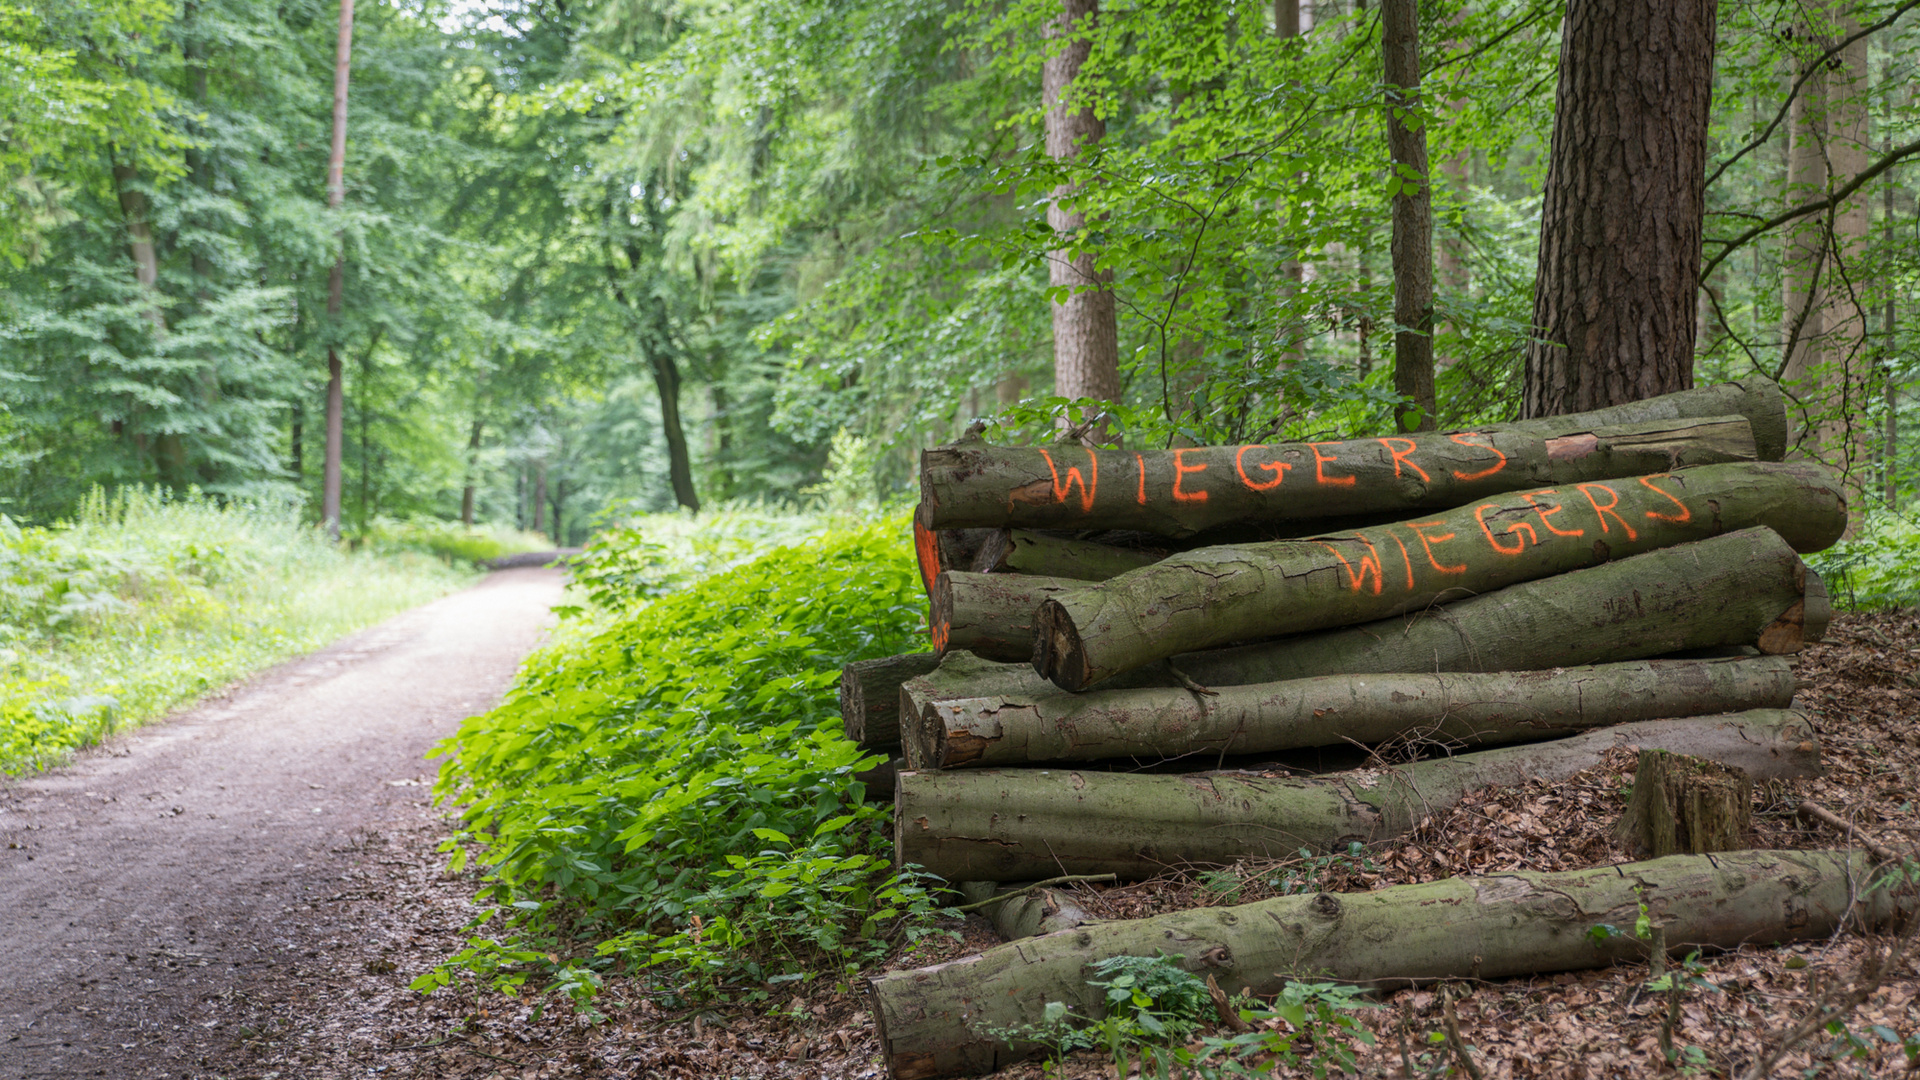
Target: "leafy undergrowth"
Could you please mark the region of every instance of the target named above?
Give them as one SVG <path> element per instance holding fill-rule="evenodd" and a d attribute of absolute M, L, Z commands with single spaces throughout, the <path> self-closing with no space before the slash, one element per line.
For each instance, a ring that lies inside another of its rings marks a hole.
<path fill-rule="evenodd" d="M 517 529 L 506 525 L 484 525 L 468 526 L 461 523 L 428 518 L 397 519 L 381 517 L 374 519 L 355 544 L 383 554 L 414 553 L 432 556 L 453 566 L 469 566 L 507 555 L 548 550 L 554 546 L 552 540 L 541 533 Z"/>
<path fill-rule="evenodd" d="M 852 660 L 908 651 L 921 636 L 922 603 L 904 521 L 895 518 L 767 552 L 749 563 L 660 595 L 684 576 L 659 558 L 668 545 L 642 526 L 606 532 L 576 565 L 576 585 L 593 600 L 524 666 L 517 685 L 495 711 L 469 720 L 447 744 L 438 795 L 463 804 L 466 830 L 448 845 L 457 870 L 471 848 L 488 875 L 481 926 L 450 964 L 419 981 L 422 990 L 444 986 L 468 972 L 508 989 L 535 975 L 584 1005 L 610 970 L 643 971 L 668 996 L 691 999 L 739 993 L 755 998 L 823 973 L 858 971 L 925 926 L 932 902 L 916 876 L 890 868 L 888 811 L 867 803 L 856 770 L 878 764 L 842 737 L 835 695 L 840 668 Z M 714 542 L 711 557 L 724 561 L 731 543 Z M 766 534 L 759 521 L 746 521 L 749 540 Z"/>
<path fill-rule="evenodd" d="M 1807 557 L 1807 563 L 1821 575 L 1836 606 L 1845 609 L 1873 609 L 1920 602 L 1920 578 L 1914 577 L 1913 568 L 1920 565 L 1920 520 L 1906 513 L 1877 507 L 1857 515 L 1857 535 Z"/>
<path fill-rule="evenodd" d="M 348 554 L 287 511 L 217 504 L 207 499 L 124 490 L 110 498 L 96 491 L 73 522 L 25 529 L 0 516 L 0 772 L 43 767 L 119 728 L 138 724 L 246 674 L 321 645 L 451 590 L 471 578 L 425 556 Z"/>

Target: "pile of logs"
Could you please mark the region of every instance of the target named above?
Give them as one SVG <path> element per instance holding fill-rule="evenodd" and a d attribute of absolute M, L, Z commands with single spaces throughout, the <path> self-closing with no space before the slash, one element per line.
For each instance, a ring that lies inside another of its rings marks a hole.
<path fill-rule="evenodd" d="M 1823 583 L 1799 558 L 1839 539 L 1848 520 L 1839 481 L 1818 464 L 1783 463 L 1787 421 L 1777 388 L 1761 381 L 1692 390 L 1600 412 L 1457 432 L 1316 443 L 1154 450 L 995 447 L 973 436 L 923 454 L 915 541 L 929 598 L 931 652 L 851 665 L 841 680 L 847 737 L 898 760 L 894 784 L 897 861 L 927 868 L 988 905 L 1005 936 L 1069 930 L 1085 919 L 1064 895 L 1022 883 L 1093 874 L 1125 879 L 1386 841 L 1485 786 L 1573 776 L 1621 746 L 1709 764 L 1727 798 L 1748 799 L 1752 781 L 1814 775 L 1820 755 L 1785 656 L 1820 638 L 1829 615 Z M 1583 930 L 1638 894 L 1612 868 L 1599 875 L 1526 875 L 1383 890 L 1363 897 L 1303 897 L 1055 933 L 932 970 L 890 973 L 874 982 L 875 1012 L 895 1077 L 985 1072 L 1023 1052 L 985 1034 L 1033 1020 L 1048 1000 L 1099 1010 L 1081 967 L 1104 956 L 1169 948 L 1229 988 L 1259 988 L 1282 972 L 1311 970 L 1364 982 L 1545 970 L 1608 962 Z M 1695 944 L 1819 933 L 1847 910 L 1848 857 L 1755 853 L 1744 863 L 1656 859 L 1631 880 L 1664 882 L 1702 904 Z M 1643 823 L 1622 832 L 1696 852 L 1742 846 L 1738 813 L 1708 824 Z M 1592 894 L 1570 913 L 1547 901 L 1581 888 Z M 1345 755 L 1346 769 L 1299 768 Z"/>

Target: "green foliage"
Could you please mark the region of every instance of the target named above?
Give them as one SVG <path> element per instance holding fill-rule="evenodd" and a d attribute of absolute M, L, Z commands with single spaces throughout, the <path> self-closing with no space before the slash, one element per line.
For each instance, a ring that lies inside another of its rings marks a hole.
<path fill-rule="evenodd" d="M 1240 1008 L 1237 1015 L 1254 1029 L 1232 1036 L 1206 1036 L 1194 1047 L 1177 1047 L 1153 1053 L 1153 1076 L 1168 1080 L 1175 1077 L 1216 1080 L 1264 1075 L 1311 1076 L 1318 1078 L 1355 1071 L 1356 1047 L 1375 1044 L 1376 1038 L 1357 1017 L 1359 1010 L 1379 1007 L 1364 998 L 1364 990 L 1350 985 L 1325 982 L 1309 983 L 1289 981 L 1273 1001 L 1260 1008 Z"/>
<path fill-rule="evenodd" d="M 782 981 L 873 958 L 884 942 L 921 929 L 932 906 L 916 873 L 895 874 L 887 860 L 889 814 L 865 800 L 854 771 L 873 763 L 841 734 L 835 695 L 840 668 L 848 661 L 905 651 L 921 633 L 921 599 L 904 520 L 894 519 L 784 548 L 661 596 L 676 575 L 648 573 L 658 556 L 644 528 L 606 533 L 586 558 L 583 582 L 597 606 L 564 625 L 556 641 L 531 659 L 501 707 L 469 721 L 449 740 L 438 793 L 466 804 L 455 866 L 472 846 L 488 873 L 486 922 L 500 925 L 420 986 L 444 985 L 463 967 L 509 988 L 526 979 L 528 968 L 495 961 L 501 955 L 591 956 L 594 963 L 653 970 L 682 994 L 707 993 L 725 985 Z"/>
<path fill-rule="evenodd" d="M 1920 603 L 1920 580 L 1913 572 L 1920 563 L 1920 521 L 1901 511 L 1879 509 L 1856 513 L 1857 533 L 1852 539 L 1844 540 L 1821 552 L 1806 556 L 1807 564 L 1822 576 L 1835 607 L 1863 610 Z"/>
<path fill-rule="evenodd" d="M 395 519 L 375 518 L 359 538 L 367 547 L 379 552 L 412 552 L 435 557 L 451 565 L 472 565 L 510 554 L 548 550 L 552 544 L 545 536 L 502 526 L 464 526 L 459 523 L 430 518 Z"/>
<path fill-rule="evenodd" d="M 260 667 L 312 648 L 435 596 L 467 579 L 431 559 L 347 554 L 301 523 L 293 512 L 127 489 L 108 497 L 96 490 L 74 521 L 51 527 L 20 527 L 0 516 L 0 770 L 42 767 L 120 727 L 139 723 Z"/>

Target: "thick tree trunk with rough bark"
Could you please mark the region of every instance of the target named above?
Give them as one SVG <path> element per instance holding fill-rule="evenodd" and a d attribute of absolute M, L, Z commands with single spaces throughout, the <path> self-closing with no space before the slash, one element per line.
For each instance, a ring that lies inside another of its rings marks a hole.
<path fill-rule="evenodd" d="M 1539 417 L 1606 406 L 1681 390 L 1691 385 L 1703 227 L 1705 162 L 1715 43 L 1716 0 L 1572 0 L 1564 20 L 1554 127 L 1544 199 L 1534 310 L 1536 339 L 1528 346 L 1522 414 Z"/>
<path fill-rule="evenodd" d="M 970 569 L 983 573 L 1013 573 L 1092 581 L 1104 580 L 1163 559 L 1171 553 L 1166 548 L 1136 548 L 1072 539 L 1024 530 L 992 529 Z"/>
<path fill-rule="evenodd" d="M 1406 403 L 1395 408 L 1400 431 L 1433 430 L 1436 425 L 1433 343 L 1434 322 L 1431 191 L 1425 129 L 1417 114 L 1420 104 L 1419 18 L 1417 0 L 1382 0 L 1381 13 L 1384 73 L 1387 86 L 1388 136 L 1393 177 L 1391 256 L 1394 282 L 1395 358 L 1394 389 Z"/>
<path fill-rule="evenodd" d="M 1104 1016 L 1104 991 L 1086 983 L 1088 965 L 1117 956 L 1167 954 L 1196 975 L 1213 977 L 1226 993 L 1274 994 L 1299 973 L 1388 989 L 1447 978 L 1487 979 L 1599 967 L 1643 957 L 1643 945 L 1626 936 L 1597 941 L 1586 932 L 1596 925 L 1632 926 L 1644 902 L 1664 920 L 1666 943 L 1673 952 L 1826 938 L 1856 916 L 1875 926 L 1895 913 L 1894 902 L 1884 890 L 1862 899 L 1857 886 L 1874 870 L 1870 857 L 1858 851 L 1754 851 L 1667 859 L 1559 873 L 1519 872 L 1456 878 L 1360 893 L 1296 895 L 1232 907 L 1201 908 L 1148 918 L 1094 923 L 925 968 L 887 972 L 869 981 L 869 991 L 884 1057 L 893 1080 L 983 1074 L 1014 1063 L 1041 1049 L 1033 1044 L 1009 1044 L 988 1033 L 1041 1022 L 1047 1002 L 1064 1002 L 1075 1015 L 1092 1021 Z"/>
<path fill-rule="evenodd" d="M 1386 769 L 1371 768 L 1302 779 L 1225 774 L 1160 775 L 1043 769 L 916 771 L 899 774 L 895 792 L 895 859 L 902 864 L 917 864 L 951 881 L 1023 881 L 1061 874 L 1113 874 L 1142 880 L 1176 867 L 1228 864 L 1247 859 L 1284 858 L 1306 848 L 1324 852 L 1391 839 L 1481 788 L 1566 778 L 1595 765 L 1615 748 L 1664 749 L 1741 767 L 1756 779 L 1818 776 L 1819 752 L 1814 731 L 1802 713 L 1777 710 L 1754 710 L 1740 713 L 1619 725 L 1560 740 L 1487 750 Z"/>
<path fill-rule="evenodd" d="M 1277 681 L 1340 673 L 1526 670 L 1623 661 L 1720 646 L 1758 645 L 1764 653 L 1789 654 L 1821 639 L 1831 614 L 1823 582 L 1773 530 L 1757 527 L 1517 585 L 1447 605 L 1340 630 L 1173 658 L 1172 665 L 1197 683 L 1214 686 Z"/>
<path fill-rule="evenodd" d="M 1010 661 L 1033 656 L 1034 617 L 1042 601 L 1080 582 L 1065 579 L 1020 575 L 944 572 L 936 579 L 931 599 L 929 625 L 930 639 L 937 654 L 961 648 L 986 658 Z"/>
<path fill-rule="evenodd" d="M 1519 672 L 1331 675 L 1291 681 L 1222 687 L 1207 695 L 1179 687 L 1154 687 L 1071 694 L 1048 685 L 1037 693 L 1006 693 L 930 702 L 918 718 L 928 752 L 927 769 L 1126 758 L 1165 759 L 1201 752 L 1211 755 L 1259 753 L 1353 741 L 1374 744 L 1408 738 L 1451 746 L 1537 741 L 1611 724 L 1787 707 L 1797 685 L 1788 659 L 1770 658 L 1636 661 L 1609 665 Z"/>
<path fill-rule="evenodd" d="M 1753 781 L 1742 769 L 1713 761 L 1652 749 L 1641 750 L 1634 777 L 1633 791 L 1618 828 L 1618 841 L 1641 858 L 1655 858 L 1678 854 L 1704 854 L 1741 849 L 1750 843 Z"/>
<path fill-rule="evenodd" d="M 1064 247 L 1047 253 L 1052 286 L 1074 290 L 1070 296 L 1052 305 L 1056 396 L 1113 401 L 1120 397 L 1116 306 L 1109 272 L 1097 270 L 1093 253 Z M 1061 12 L 1047 25 L 1048 55 L 1043 66 L 1046 152 L 1057 160 L 1075 160 L 1104 136 L 1104 123 L 1087 104 L 1072 102 L 1073 84 L 1090 53 L 1089 35 L 1099 17 L 1099 0 L 1061 0 Z M 1075 192 L 1070 184 L 1055 189 L 1047 218 L 1054 232 L 1069 240 L 1086 227 L 1086 216 L 1063 205 Z"/>
<path fill-rule="evenodd" d="M 901 741 L 899 722 L 900 689 L 907 681 L 930 673 L 938 667 L 941 658 L 935 653 L 918 653 L 855 662 L 844 666 L 839 686 L 839 703 L 846 737 L 863 748 L 878 749 L 897 747 Z"/>
<path fill-rule="evenodd" d="M 1759 456 L 1750 421 L 1733 415 L 1565 430 L 1548 438 L 1535 431 L 1472 432 L 1313 443 L 1184 448 L 1166 451 L 1109 451 L 1070 446 L 1039 448 L 996 447 L 975 439 L 923 452 L 918 522 L 938 531 L 977 526 L 1131 530 L 1180 538 L 1223 526 L 1278 523 L 1445 508 L 1522 489 L 1639 476 L 1694 465 L 1754 460 Z"/>
<path fill-rule="evenodd" d="M 1033 655 L 1036 670 L 1067 690 L 1085 690 L 1109 677 L 1177 654 L 1264 637 L 1370 621 L 1754 525 L 1771 527 L 1802 553 L 1831 545 L 1846 529 L 1847 511 L 1837 480 L 1819 464 L 1743 463 L 1705 466 L 1625 481 L 1585 483 L 1500 497 L 1391 526 L 1323 538 L 1207 548 L 1183 554 L 1101 583 L 1077 583 L 1046 598 L 1037 617 Z"/>

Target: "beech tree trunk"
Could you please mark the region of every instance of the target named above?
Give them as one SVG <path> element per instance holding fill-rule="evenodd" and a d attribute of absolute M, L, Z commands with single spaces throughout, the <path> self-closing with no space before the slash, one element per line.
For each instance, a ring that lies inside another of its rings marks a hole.
<path fill-rule="evenodd" d="M 1739 415 L 1566 430 L 1549 438 L 1536 431 L 1405 436 L 1337 442 L 1185 448 L 1165 451 L 1104 451 L 1072 446 L 1017 448 L 991 446 L 975 438 L 922 453 L 920 523 L 941 530 L 978 526 L 1132 530 L 1180 538 L 1225 525 L 1299 521 L 1458 506 L 1472 500 L 1534 487 L 1640 476 L 1686 466 L 1754 460 L 1759 456 L 1749 421 Z"/>
<path fill-rule="evenodd" d="M 1134 548 L 1063 538 L 1024 530 L 990 529 L 971 569 L 983 573 L 1013 573 L 1092 581 L 1104 580 L 1165 558 L 1170 552 L 1163 548 Z"/>
<path fill-rule="evenodd" d="M 1481 751 L 1385 769 L 1372 768 L 1303 779 L 1220 774 L 1165 775 L 1040 769 L 915 771 L 898 774 L 895 807 L 895 861 L 919 865 L 950 881 L 1023 881 L 1063 874 L 1115 874 L 1141 880 L 1174 868 L 1288 857 L 1305 848 L 1324 852 L 1391 839 L 1483 787 L 1562 779 L 1601 763 L 1607 751 L 1622 747 L 1666 749 L 1742 768 L 1758 780 L 1819 775 L 1818 738 L 1802 713 L 1777 710 L 1753 710 L 1735 714 L 1623 724 L 1556 741 Z"/>
<path fill-rule="evenodd" d="M 1046 597 L 1038 616 L 1033 654 L 1036 670 L 1067 690 L 1084 690 L 1111 676 L 1175 654 L 1264 637 L 1369 621 L 1728 531 L 1762 525 L 1772 528 L 1800 552 L 1819 551 L 1837 540 L 1847 525 L 1845 502 L 1835 477 L 1818 464 L 1745 463 L 1703 466 L 1629 481 L 1576 484 L 1564 493 L 1550 489 L 1507 496 L 1354 535 L 1198 549 L 1100 583 L 1075 583 Z"/>
<path fill-rule="evenodd" d="M 1529 344 L 1525 364 L 1523 416 L 1539 417 L 1607 406 L 1691 387 L 1703 228 L 1705 163 L 1715 44 L 1717 0 L 1571 0 L 1563 24 L 1555 119 L 1546 180 L 1534 308 L 1535 340 Z"/>
<path fill-rule="evenodd" d="M 1073 290 L 1070 296 L 1052 305 L 1056 396 L 1114 401 L 1120 396 L 1116 306 L 1109 272 L 1097 270 L 1092 252 L 1065 247 L 1047 253 L 1051 286 Z M 1105 125 L 1089 105 L 1070 101 L 1075 80 L 1090 54 L 1089 35 L 1099 17 L 1099 0 L 1060 0 L 1061 12 L 1047 25 L 1048 55 L 1043 65 L 1046 152 L 1056 160 L 1074 161 L 1103 137 Z M 1071 240 L 1086 227 L 1085 215 L 1065 207 L 1076 189 L 1070 184 L 1055 189 L 1047 214 L 1050 228 L 1064 239 Z"/>
<path fill-rule="evenodd" d="M 1419 118 L 1420 98 L 1419 20 L 1417 0 L 1382 0 L 1381 11 L 1384 73 L 1387 86 L 1388 138 L 1393 178 L 1391 255 L 1394 281 L 1395 359 L 1394 386 L 1404 403 L 1396 407 L 1397 426 L 1403 432 L 1436 428 L 1433 343 L 1434 322 L 1431 195 L 1425 127 Z"/>
<path fill-rule="evenodd" d="M 1033 655 L 1035 614 L 1044 600 L 1080 583 L 1064 579 L 1019 575 L 984 574 L 949 571 L 936 578 L 930 609 L 930 639 L 937 654 L 960 648 L 991 659 L 1008 660 L 1030 659 Z"/>
<path fill-rule="evenodd" d="M 1752 780 L 1743 770 L 1716 762 L 1648 748 L 1640 752 L 1629 802 L 1617 831 L 1619 842 L 1640 857 L 1661 857 L 1677 854 L 1703 854 L 1741 849 L 1749 844 L 1751 829 Z"/>
<path fill-rule="evenodd" d="M 1268 682 L 1340 673 L 1525 670 L 1622 661 L 1719 646 L 1759 645 L 1764 653 L 1788 654 L 1821 639 L 1831 614 L 1823 582 L 1772 529 L 1753 528 L 1525 583 L 1445 605 L 1346 629 L 1173 658 L 1172 664 L 1188 677 L 1207 686 Z"/>
<path fill-rule="evenodd" d="M 1104 991 L 1086 983 L 1088 965 L 1117 956 L 1170 954 L 1189 972 L 1214 977 L 1224 992 L 1274 994 L 1299 973 L 1386 989 L 1448 978 L 1486 979 L 1600 967 L 1641 958 L 1645 947 L 1625 935 L 1596 942 L 1586 931 L 1599 924 L 1631 927 L 1643 901 L 1659 912 L 1671 952 L 1826 938 L 1857 917 L 1875 926 L 1896 912 L 1887 890 L 1858 894 L 1874 867 L 1866 853 L 1831 851 L 1752 851 L 1665 859 L 1567 872 L 1510 872 L 1488 877 L 1459 877 L 1362 893 L 1294 895 L 1239 906 L 1201 908 L 1142 919 L 1094 923 L 925 968 L 886 972 L 870 980 L 869 993 L 884 1058 L 894 1080 L 982 1074 L 1013 1064 L 1041 1048 L 998 1040 L 988 1033 L 1041 1022 L 1047 1002 L 1061 1002 L 1089 1022 L 1104 1016 Z"/>
<path fill-rule="evenodd" d="M 899 726 L 900 689 L 905 682 L 933 671 L 940 664 L 940 657 L 933 653 L 916 653 L 851 663 L 844 667 L 839 686 L 839 703 L 846 737 L 863 748 L 879 750 L 898 747 L 901 741 Z"/>
<path fill-rule="evenodd" d="M 1048 686 L 1039 693 L 990 695 L 932 702 L 921 712 L 930 769 L 1119 758 L 1162 759 L 1192 754 L 1241 754 L 1340 744 L 1344 739 L 1373 745 L 1405 737 L 1445 745 L 1486 745 L 1539 740 L 1610 724 L 1787 707 L 1797 685 L 1788 659 L 1752 659 L 1638 661 L 1609 665 L 1522 672 L 1331 675 L 1293 681 L 1224 687 L 1209 695 L 1158 687 L 1071 694 Z"/>
<path fill-rule="evenodd" d="M 1760 461 L 1783 461 L 1789 442 L 1786 404 L 1780 386 L 1767 378 L 1755 377 L 1745 380 L 1723 383 L 1605 407 L 1574 415 L 1542 417 L 1482 428 L 1485 433 L 1525 431 L 1552 437 L 1567 434 L 1575 422 L 1582 428 L 1619 426 L 1665 420 L 1698 419 L 1723 415 L 1743 415 L 1749 420 Z"/>
<path fill-rule="evenodd" d="M 327 306 L 328 321 L 327 380 L 323 469 L 322 520 L 330 536 L 337 540 L 341 533 L 341 516 L 344 433 L 344 400 L 343 367 L 338 351 L 339 321 L 343 305 L 344 238 L 330 273 Z M 327 180 L 327 199 L 330 213 L 337 213 L 344 199 L 344 163 L 354 11 L 354 0 L 339 0 L 331 140 Z"/>
<path fill-rule="evenodd" d="M 963 882 L 957 888 L 968 905 L 981 904 L 1003 894 L 1006 898 L 977 910 L 992 924 L 1002 941 L 1011 941 L 1071 929 L 1091 920 L 1089 915 L 1063 890 L 1044 888 L 1023 891 L 1023 885 L 992 882 Z"/>
<path fill-rule="evenodd" d="M 953 650 L 944 655 L 934 670 L 904 682 L 900 687 L 898 712 L 903 753 L 910 769 L 928 769 L 932 756 L 927 726 L 919 721 L 932 703 L 954 699 L 1002 695 L 1031 695 L 1063 693 L 1035 673 L 1030 662 L 1003 663 L 985 659 L 965 650 Z M 1180 680 L 1164 665 L 1154 665 L 1116 678 L 1109 687 L 1177 686 Z"/>

